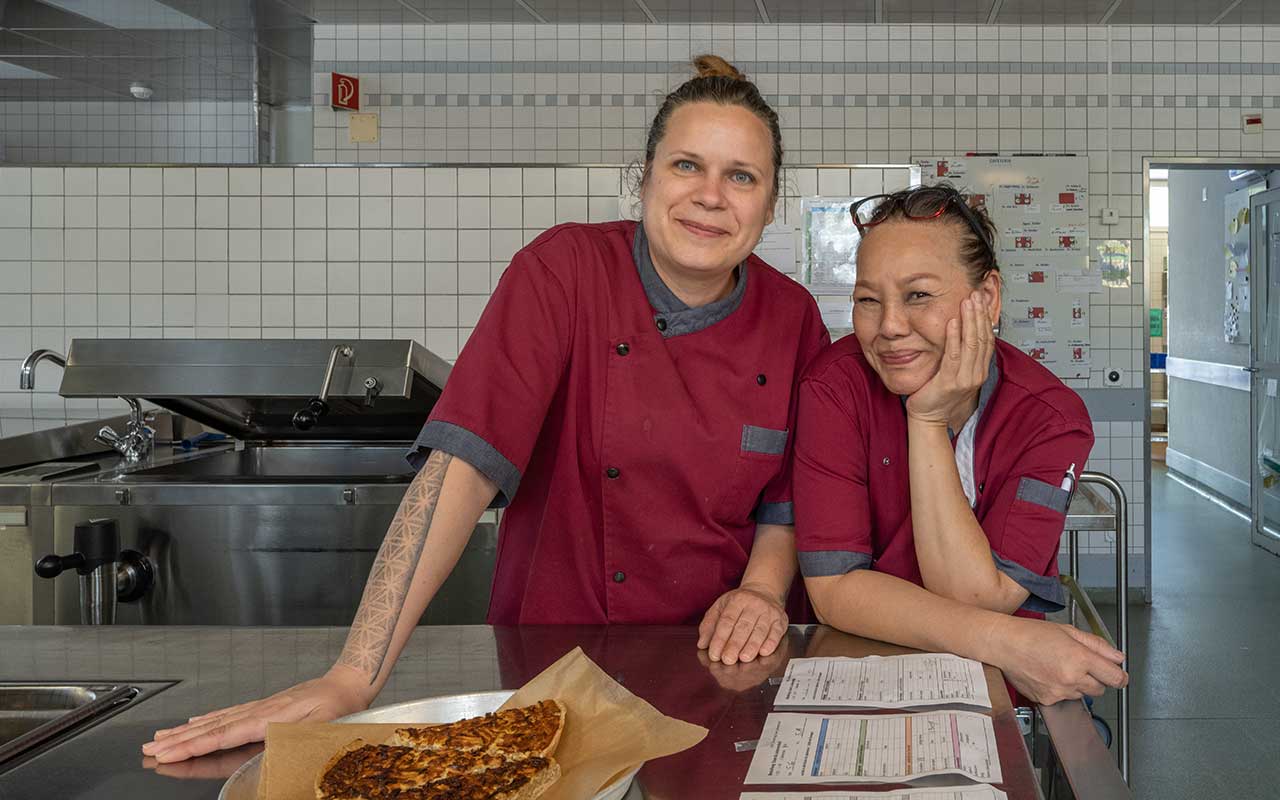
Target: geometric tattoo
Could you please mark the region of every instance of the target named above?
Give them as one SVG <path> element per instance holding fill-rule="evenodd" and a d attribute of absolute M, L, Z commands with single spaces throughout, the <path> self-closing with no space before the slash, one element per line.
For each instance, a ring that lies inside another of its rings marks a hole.
<path fill-rule="evenodd" d="M 419 562 L 437 505 L 444 478 L 452 455 L 436 449 L 410 484 L 379 550 L 367 581 L 362 598 L 338 663 L 355 668 L 368 676 L 370 685 L 376 681 L 393 638 L 401 612 Z"/>

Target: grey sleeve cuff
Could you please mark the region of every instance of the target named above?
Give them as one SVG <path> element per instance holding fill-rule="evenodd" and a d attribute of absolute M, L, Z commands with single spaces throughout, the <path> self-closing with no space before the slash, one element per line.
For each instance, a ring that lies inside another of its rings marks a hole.
<path fill-rule="evenodd" d="M 792 502 L 784 502 L 780 503 L 761 503 L 757 508 L 755 518 L 758 524 L 794 525 L 794 506 Z"/>
<path fill-rule="evenodd" d="M 834 551 L 802 551 L 797 553 L 800 570 L 803 577 L 819 577 L 840 576 L 856 570 L 870 568 L 872 564 L 872 555 L 860 552 L 832 550 Z"/>
<path fill-rule="evenodd" d="M 1023 566 L 1000 556 L 993 551 L 992 556 L 998 570 L 1006 575 L 1030 593 L 1019 609 L 1028 611 L 1043 613 L 1049 613 L 1064 610 L 1066 603 L 1065 591 L 1060 581 L 1055 577 L 1039 575 Z"/>
<path fill-rule="evenodd" d="M 442 450 L 467 462 L 498 486 L 499 492 L 490 507 L 498 508 L 505 507 L 510 503 L 518 487 L 521 477 L 520 470 L 487 441 L 471 431 L 455 424 L 439 420 L 429 420 L 418 435 L 411 449 L 406 455 L 406 460 L 416 469 L 421 469 L 426 460 L 430 450 Z"/>

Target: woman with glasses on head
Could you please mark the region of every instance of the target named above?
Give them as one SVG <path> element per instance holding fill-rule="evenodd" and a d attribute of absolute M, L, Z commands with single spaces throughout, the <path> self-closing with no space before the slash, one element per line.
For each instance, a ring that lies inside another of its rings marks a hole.
<path fill-rule="evenodd" d="M 982 208 L 973 208 L 955 188 L 943 184 L 863 199 L 850 208 L 861 236 L 853 313 L 854 335 L 834 343 L 810 365 L 801 383 L 794 470 L 798 558 L 815 611 L 822 621 L 850 632 L 930 650 L 948 650 L 1000 666 L 1015 686 L 1035 701 L 1050 703 L 1124 684 L 1123 655 L 1093 635 L 1035 619 L 1064 606 L 1055 563 L 1071 490 L 1094 442 L 1090 420 L 1080 397 L 1034 360 L 993 335 L 1001 310 L 1001 280 L 993 246 L 995 228 Z"/>

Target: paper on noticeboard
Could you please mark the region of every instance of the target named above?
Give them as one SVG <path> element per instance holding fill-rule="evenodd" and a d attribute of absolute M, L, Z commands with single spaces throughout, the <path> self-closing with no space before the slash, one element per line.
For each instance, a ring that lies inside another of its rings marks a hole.
<path fill-rule="evenodd" d="M 1103 285 L 1101 273 L 1097 269 L 1075 272 L 1059 272 L 1055 277 L 1057 293 L 1074 293 L 1079 294 L 1098 293 L 1103 291 Z"/>
<path fill-rule="evenodd" d="M 739 800 L 1007 800 L 1007 796 L 1003 791 L 986 784 L 962 787 L 929 788 L 866 792 L 836 791 L 802 792 L 745 792 L 740 795 Z"/>
<path fill-rule="evenodd" d="M 743 783 L 754 784 L 905 783 L 932 776 L 957 776 L 980 782 L 1001 783 L 1002 775 L 992 718 L 976 712 L 951 711 L 896 715 L 826 715 L 787 713 L 770 713 Z"/>
<path fill-rule="evenodd" d="M 824 325 L 833 330 L 852 330 L 852 301 L 846 297 L 839 298 L 820 298 L 817 302 Z"/>
<path fill-rule="evenodd" d="M 992 708 L 982 664 L 951 654 L 923 653 L 893 656 L 805 658 L 791 659 L 774 703 L 776 708 L 857 708 L 902 709 L 960 705 L 986 709 Z"/>
<path fill-rule="evenodd" d="M 761 240 L 754 250 L 754 254 L 777 270 L 786 274 L 796 274 L 797 264 L 796 229 L 792 226 L 775 222 L 764 229 Z"/>
<path fill-rule="evenodd" d="M 856 198 L 807 197 L 802 199 L 804 258 L 801 282 L 812 287 L 822 287 L 826 289 L 852 290 L 856 278 L 856 249 L 860 237 L 849 211 L 851 205 Z"/>

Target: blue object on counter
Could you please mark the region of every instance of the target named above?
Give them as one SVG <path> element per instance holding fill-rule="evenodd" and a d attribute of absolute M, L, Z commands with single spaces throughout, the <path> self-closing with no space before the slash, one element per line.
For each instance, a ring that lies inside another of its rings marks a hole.
<path fill-rule="evenodd" d="M 180 445 L 184 451 L 189 451 L 195 449 L 204 444 L 221 442 L 229 438 L 226 434 L 211 432 L 203 432 L 195 436 L 181 440 Z"/>
<path fill-rule="evenodd" d="M 1157 369 L 1162 370 L 1166 369 L 1167 353 L 1160 353 L 1152 352 L 1150 355 L 1150 369 Z"/>

